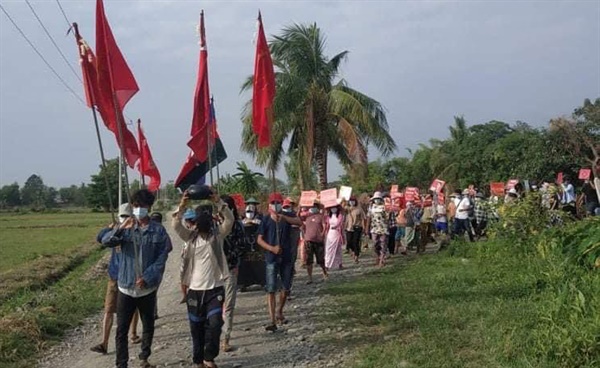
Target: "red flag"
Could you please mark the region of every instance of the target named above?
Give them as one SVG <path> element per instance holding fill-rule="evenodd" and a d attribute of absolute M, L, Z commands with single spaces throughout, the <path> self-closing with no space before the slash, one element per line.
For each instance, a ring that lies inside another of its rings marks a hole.
<path fill-rule="evenodd" d="M 101 88 L 109 88 L 116 99 L 121 110 L 123 110 L 128 101 L 140 90 L 136 81 L 115 40 L 105 15 L 102 0 L 97 0 L 96 9 L 96 45 L 98 76 Z"/>
<path fill-rule="evenodd" d="M 200 17 L 200 50 L 198 72 L 197 81 L 194 98 L 193 116 L 191 130 L 191 138 L 187 144 L 193 151 L 196 159 L 201 162 L 206 160 L 208 154 L 207 129 L 207 125 L 210 118 L 210 95 L 208 79 L 207 51 L 204 21 L 204 14 L 202 10 Z"/>
<path fill-rule="evenodd" d="M 116 136 L 120 147 L 122 146 L 127 163 L 132 169 L 139 156 L 139 150 L 135 138 L 125 124 L 122 111 L 126 104 L 139 89 L 132 73 L 117 45 L 105 15 L 102 0 L 97 0 L 96 15 L 96 63 L 98 92 L 97 97 L 98 108 L 106 125 Z M 122 135 L 122 143 L 120 137 Z"/>
<path fill-rule="evenodd" d="M 89 108 L 97 107 L 103 121 L 108 129 L 114 133 L 119 147 L 119 134 L 116 121 L 120 121 L 122 129 L 124 152 L 125 159 L 132 169 L 139 156 L 139 150 L 133 134 L 129 131 L 124 123 L 124 119 L 121 111 L 116 111 L 114 105 L 112 95 L 109 90 L 100 88 L 98 77 L 97 60 L 93 52 L 89 46 L 80 35 L 76 24 L 74 22 L 75 35 L 79 52 L 87 104 Z M 117 113 L 119 117 L 117 120 Z"/>
<path fill-rule="evenodd" d="M 252 117 L 252 124 L 254 133 L 258 135 L 258 148 L 266 147 L 270 145 L 271 126 L 273 122 L 273 103 L 275 95 L 275 78 L 273 65 L 269 48 L 266 39 L 264 31 L 260 11 L 258 17 L 258 31 L 253 80 Z"/>
<path fill-rule="evenodd" d="M 140 152 L 141 156 L 138 165 L 139 170 L 141 175 L 148 176 L 150 177 L 150 182 L 148 185 L 148 190 L 153 191 L 153 192 L 158 190 L 160 186 L 161 180 L 160 173 L 153 160 L 147 140 L 145 136 L 141 127 L 141 121 L 142 120 L 138 119 L 138 137 L 140 148 Z"/>

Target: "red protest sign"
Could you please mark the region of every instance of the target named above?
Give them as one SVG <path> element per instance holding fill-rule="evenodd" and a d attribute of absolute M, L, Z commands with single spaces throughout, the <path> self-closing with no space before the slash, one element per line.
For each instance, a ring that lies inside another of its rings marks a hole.
<path fill-rule="evenodd" d="M 320 196 L 320 201 L 322 205 L 326 208 L 331 207 L 333 207 L 337 205 L 337 188 L 333 188 L 321 191 Z"/>
<path fill-rule="evenodd" d="M 591 169 L 585 169 L 583 168 L 579 170 L 579 174 L 578 178 L 581 180 L 589 180 L 591 175 Z"/>
<path fill-rule="evenodd" d="M 394 192 L 391 196 L 392 201 L 391 205 L 392 211 L 398 211 L 403 208 L 405 207 L 405 200 L 404 193 L 398 192 Z"/>
<path fill-rule="evenodd" d="M 302 191 L 301 194 L 300 201 L 299 205 L 302 207 L 312 207 L 314 203 L 318 196 L 318 193 L 315 191 Z"/>
<path fill-rule="evenodd" d="M 433 191 L 437 193 L 441 192 L 446 182 L 439 179 L 434 179 L 429 189 L 431 191 Z"/>
<path fill-rule="evenodd" d="M 557 175 L 556 182 L 558 184 L 562 184 L 563 182 L 563 172 L 559 172 Z"/>
<path fill-rule="evenodd" d="M 405 200 L 408 201 L 417 201 L 420 199 L 419 196 L 419 189 L 415 187 L 407 187 L 405 190 Z"/>
<path fill-rule="evenodd" d="M 491 183 L 490 184 L 490 190 L 493 195 L 499 196 L 503 196 L 504 194 L 505 184 L 502 182 L 493 182 Z"/>
<path fill-rule="evenodd" d="M 385 197 L 384 200 L 385 210 L 389 212 L 392 211 L 392 201 L 390 197 Z"/>
<path fill-rule="evenodd" d="M 390 194 L 392 197 L 394 193 L 398 193 L 399 189 L 399 186 L 397 185 L 392 185 L 391 187 Z"/>
<path fill-rule="evenodd" d="M 506 187 L 508 189 L 513 189 L 519 182 L 519 180 L 517 179 L 511 179 L 507 182 Z"/>
<path fill-rule="evenodd" d="M 238 209 L 242 209 L 245 208 L 245 201 L 243 196 L 241 195 L 243 194 L 235 193 L 234 194 L 230 194 L 230 196 L 234 201 L 235 205 Z"/>

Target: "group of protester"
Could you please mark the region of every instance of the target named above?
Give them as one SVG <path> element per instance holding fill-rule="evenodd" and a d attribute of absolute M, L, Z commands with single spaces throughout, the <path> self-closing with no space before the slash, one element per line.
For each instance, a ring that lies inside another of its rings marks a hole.
<path fill-rule="evenodd" d="M 313 284 L 314 263 L 320 267 L 324 281 L 333 270 L 343 269 L 342 254 L 345 249 L 356 263 L 360 262 L 362 250 L 372 246 L 376 266 L 383 267 L 392 254 L 406 255 L 411 248 L 422 254 L 430 241 L 467 236 L 472 241 L 486 235 L 487 225 L 502 216 L 502 207 L 513 205 L 530 192 L 540 192 L 540 205 L 551 211 L 578 215 L 576 208 L 584 208 L 587 215 L 600 215 L 600 179 L 585 180 L 579 198 L 569 177 L 559 185 L 546 180 L 539 186 L 532 181 L 526 190 L 521 183 L 506 189 L 504 196 L 486 195 L 475 187 L 454 191 L 446 202 L 440 193 L 432 192 L 398 203 L 387 193 L 378 190 L 371 196 L 351 197 L 323 207 L 317 199 L 309 206 L 298 207 L 295 200 L 272 192 L 268 198 L 268 208 L 263 213 L 257 200 L 249 198 L 242 216 L 238 215 L 235 201 L 228 195 L 218 195 L 207 188 L 207 196 L 192 208 L 189 194 L 185 191 L 172 219 L 173 230 L 183 241 L 180 273 L 182 300 L 186 305 L 192 339 L 193 361 L 196 367 L 216 367 L 215 360 L 220 351 L 229 351 L 238 283 L 239 268 L 245 253 L 259 251 L 258 246 L 264 251 L 265 287 L 269 319 L 265 331 L 276 331 L 280 325 L 287 323 L 284 308 L 292 290 L 298 256 L 308 275 L 307 284 Z M 154 367 L 149 362 L 157 312 L 157 291 L 163 276 L 168 255 L 173 248 L 170 238 L 162 224 L 161 213 L 149 213 L 156 197 L 143 188 L 132 195 L 131 203 L 120 206 L 119 222 L 99 231 L 98 241 L 112 249 L 108 268 L 109 278 L 106 295 L 102 343 L 92 347 L 92 351 L 106 354 L 114 313 L 117 313 L 116 350 L 116 367 L 128 367 L 128 344 L 141 342 L 140 367 Z M 138 313 L 143 326 L 141 340 L 136 333 Z"/>

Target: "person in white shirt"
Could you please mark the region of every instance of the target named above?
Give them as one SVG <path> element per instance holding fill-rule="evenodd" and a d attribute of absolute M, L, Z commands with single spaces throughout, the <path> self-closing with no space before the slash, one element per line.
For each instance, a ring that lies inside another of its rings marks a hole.
<path fill-rule="evenodd" d="M 563 193 L 561 202 L 563 206 L 563 210 L 570 213 L 574 216 L 576 215 L 576 205 L 575 207 L 576 198 L 575 189 L 569 177 L 565 176 L 561 185 Z"/>
<path fill-rule="evenodd" d="M 183 268 L 181 274 L 181 283 L 188 286 L 186 298 L 193 348 L 193 362 L 197 368 L 203 367 L 212 368 L 216 367 L 214 360 L 218 355 L 223 318 L 222 313 L 225 292 L 224 288 L 225 282 L 229 275 L 227 260 L 223 250 L 223 243 L 225 238 L 231 231 L 234 220 L 232 212 L 228 207 L 217 195 L 213 194 L 210 200 L 202 200 L 196 210 L 195 224 L 191 229 L 186 227 L 182 223 L 183 211 L 186 207 L 189 199 L 186 191 L 180 202 L 179 209 L 175 214 L 173 220 L 173 227 L 182 240 L 188 243 L 183 259 Z M 224 220 L 217 226 L 213 213 L 215 208 L 219 217 Z"/>
<path fill-rule="evenodd" d="M 453 229 L 453 236 L 463 236 L 465 231 L 466 231 L 468 235 L 471 242 L 473 242 L 474 238 L 471 230 L 469 218 L 469 212 L 471 208 L 471 203 L 468 194 L 468 190 L 465 190 L 462 196 L 455 199 L 456 207 L 456 211 Z"/>

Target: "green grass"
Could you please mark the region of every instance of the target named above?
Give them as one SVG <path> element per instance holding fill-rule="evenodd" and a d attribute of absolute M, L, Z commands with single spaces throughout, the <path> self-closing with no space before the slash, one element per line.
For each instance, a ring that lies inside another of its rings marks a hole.
<path fill-rule="evenodd" d="M 334 297 L 326 309 L 332 312 L 322 322 L 327 325 L 343 326 L 344 331 L 353 331 L 350 336 L 340 334 L 325 336 L 326 341 L 342 348 L 352 347 L 351 367 L 437 367 L 593 367 L 600 363 L 600 286 L 598 271 L 568 263 L 560 251 L 555 251 L 553 259 L 538 257 L 534 248 L 520 252 L 511 249 L 511 243 L 501 239 L 484 243 L 468 244 L 453 244 L 450 250 L 436 255 L 428 255 L 406 261 L 394 260 L 394 264 L 384 270 L 372 272 L 355 281 L 329 285 L 325 292 Z M 587 235 L 589 240 L 600 242 L 595 228 L 598 223 L 578 224 L 564 239 L 574 238 L 572 233 Z"/>
<path fill-rule="evenodd" d="M 52 213 L 50 214 L 0 214 L 0 274 L 23 265 L 41 256 L 47 256 L 63 254 L 72 250 L 81 244 L 95 242 L 95 236 L 101 227 L 110 222 L 110 215 L 105 213 Z"/>

